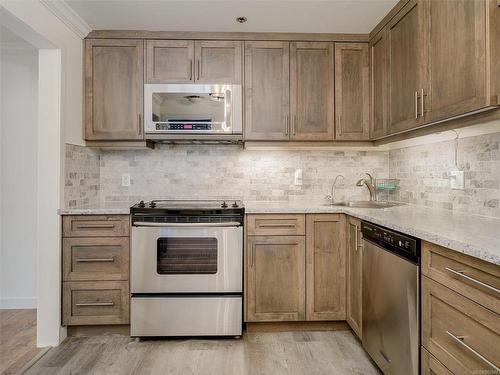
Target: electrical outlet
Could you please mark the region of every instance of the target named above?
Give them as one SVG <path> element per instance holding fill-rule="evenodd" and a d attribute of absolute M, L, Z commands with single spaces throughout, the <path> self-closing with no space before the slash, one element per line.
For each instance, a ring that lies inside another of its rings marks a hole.
<path fill-rule="evenodd" d="M 121 181 L 122 188 L 123 187 L 129 187 L 131 182 L 130 174 L 122 174 Z"/>
<path fill-rule="evenodd" d="M 297 186 L 301 186 L 303 183 L 303 173 L 302 169 L 297 169 L 295 170 L 294 179 L 294 184 Z"/>
<path fill-rule="evenodd" d="M 451 171 L 450 174 L 450 186 L 452 189 L 463 190 L 464 190 L 465 186 L 465 180 L 464 171 L 460 171 L 456 170 L 458 171 Z"/>

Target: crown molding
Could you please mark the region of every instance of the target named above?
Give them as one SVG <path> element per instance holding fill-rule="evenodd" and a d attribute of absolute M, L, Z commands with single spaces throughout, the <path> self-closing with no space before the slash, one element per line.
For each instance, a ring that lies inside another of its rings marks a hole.
<path fill-rule="evenodd" d="M 43 5 L 65 24 L 69 28 L 81 38 L 84 39 L 92 30 L 90 26 L 63 0 L 39 0 L 42 5 Z"/>

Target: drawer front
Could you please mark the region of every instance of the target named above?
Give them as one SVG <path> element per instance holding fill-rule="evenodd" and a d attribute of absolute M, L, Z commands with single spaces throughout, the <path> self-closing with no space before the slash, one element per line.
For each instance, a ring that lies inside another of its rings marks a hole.
<path fill-rule="evenodd" d="M 129 236 L 129 215 L 81 215 L 77 216 L 63 216 L 63 237 L 98 237 L 121 236 Z"/>
<path fill-rule="evenodd" d="M 482 261 L 430 243 L 423 242 L 422 267 L 422 273 L 428 277 L 448 287 L 497 313 L 500 313 L 500 266 Z"/>
<path fill-rule="evenodd" d="M 106 280 L 129 280 L 129 237 L 92 237 L 86 238 L 80 237 L 63 239 L 63 281 Z"/>
<path fill-rule="evenodd" d="M 247 215 L 247 231 L 248 235 L 305 235 L 305 214 L 278 215 L 264 214 L 262 215 Z"/>
<path fill-rule="evenodd" d="M 462 296 L 448 288 L 424 276 L 422 280 L 423 344 L 426 349 L 454 374 L 496 373 L 500 365 L 500 316 L 488 309 Z"/>
<path fill-rule="evenodd" d="M 421 375 L 454 375 L 450 371 L 435 358 L 423 347 L 421 349 Z"/>
<path fill-rule="evenodd" d="M 102 281 L 100 282 L 67 282 L 63 283 L 63 325 L 91 325 L 114 324 L 129 324 L 129 290 L 128 281 Z"/>

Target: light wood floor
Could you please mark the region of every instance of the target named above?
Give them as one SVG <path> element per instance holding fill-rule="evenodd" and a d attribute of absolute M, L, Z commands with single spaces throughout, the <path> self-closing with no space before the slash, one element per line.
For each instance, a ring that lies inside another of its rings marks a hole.
<path fill-rule="evenodd" d="M 58 347 L 52 349 L 25 373 L 33 375 L 48 374 L 111 374 L 122 375 L 126 374 L 213 375 L 265 375 L 310 375 L 317 374 L 340 375 L 354 375 L 379 374 L 353 335 L 350 331 L 326 331 L 314 332 L 246 333 L 242 339 L 219 339 L 215 340 L 201 339 L 137 340 L 126 337 L 70 337 Z"/>
<path fill-rule="evenodd" d="M 36 309 L 13 309 L 11 310 L 0 310 L 0 374 L 15 374 L 25 365 L 39 353 L 44 349 L 36 348 Z"/>

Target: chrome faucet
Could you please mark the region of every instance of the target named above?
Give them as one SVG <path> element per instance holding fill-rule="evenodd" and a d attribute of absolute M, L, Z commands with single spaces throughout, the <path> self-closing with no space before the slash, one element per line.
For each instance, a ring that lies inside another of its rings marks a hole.
<path fill-rule="evenodd" d="M 337 181 L 340 177 L 344 182 L 345 178 L 343 175 L 337 175 L 335 178 L 331 188 L 331 194 L 325 197 L 331 204 L 335 203 L 335 189 Z"/>
<path fill-rule="evenodd" d="M 363 178 L 357 181 L 356 186 L 361 187 L 365 184 L 368 189 L 370 194 L 370 201 L 376 201 L 377 197 L 376 194 L 376 188 L 375 186 L 373 177 L 368 173 L 365 174 L 369 177 L 369 179 Z"/>

